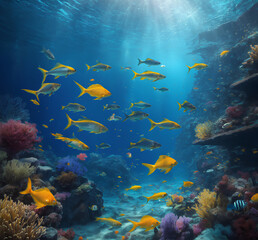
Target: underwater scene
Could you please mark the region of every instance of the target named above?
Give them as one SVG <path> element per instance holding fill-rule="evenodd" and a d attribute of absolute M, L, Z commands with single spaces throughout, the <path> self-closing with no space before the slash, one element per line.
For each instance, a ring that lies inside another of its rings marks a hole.
<path fill-rule="evenodd" d="M 0 0 L 0 56 L 1 76 L 0 99 L 0 240 L 240 240 L 258 240 L 258 0 L 46 0 Z"/>

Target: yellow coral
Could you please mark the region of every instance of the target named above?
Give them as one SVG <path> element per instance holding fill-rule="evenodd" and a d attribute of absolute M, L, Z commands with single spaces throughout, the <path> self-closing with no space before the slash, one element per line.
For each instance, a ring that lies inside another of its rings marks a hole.
<path fill-rule="evenodd" d="M 30 210 L 29 206 L 26 205 L 18 201 L 17 203 L 13 202 L 12 200 L 5 196 L 3 200 L 0 200 L 0 239 L 23 240 L 35 240 L 40 238 L 45 232 L 45 228 L 41 226 L 43 219 L 38 217 L 38 216 L 35 212 Z"/>
<path fill-rule="evenodd" d="M 14 159 L 6 163 L 4 167 L 3 168 L 3 178 L 9 183 L 15 184 L 19 184 L 21 180 L 26 179 L 32 175 L 35 171 L 36 170 L 35 167 L 31 166 L 31 164 L 29 163 L 24 163 L 17 161 L 19 160 Z"/>
<path fill-rule="evenodd" d="M 204 139 L 208 138 L 212 136 L 212 132 L 213 124 L 211 121 L 206 121 L 208 122 L 202 123 L 197 125 L 195 129 L 196 135 L 194 135 L 200 139 Z"/>
<path fill-rule="evenodd" d="M 166 206 L 169 207 L 173 205 L 173 203 L 171 199 L 167 199 L 169 200 L 166 200 Z"/>
<path fill-rule="evenodd" d="M 255 46 L 250 45 L 251 50 L 252 51 L 248 52 L 249 56 L 249 59 L 241 64 L 245 65 L 250 65 L 256 62 L 258 62 L 258 45 L 253 45 Z"/>

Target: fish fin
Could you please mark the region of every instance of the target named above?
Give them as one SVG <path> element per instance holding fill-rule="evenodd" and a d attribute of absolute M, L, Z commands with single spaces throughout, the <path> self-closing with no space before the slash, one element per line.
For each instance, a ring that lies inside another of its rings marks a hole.
<path fill-rule="evenodd" d="M 132 102 L 129 108 L 129 109 L 133 107 L 134 106 L 134 102 L 133 104 Z"/>
<path fill-rule="evenodd" d="M 189 73 L 192 67 L 186 65 L 188 68 L 188 73 Z"/>
<path fill-rule="evenodd" d="M 169 168 L 165 171 L 165 174 L 169 173 L 172 169 L 172 168 L 173 167 Z"/>
<path fill-rule="evenodd" d="M 146 198 L 147 202 L 148 203 L 150 199 L 150 197 L 142 196 Z"/>
<path fill-rule="evenodd" d="M 127 120 L 129 117 L 129 115 L 125 114 L 125 120 L 124 118 L 123 122 Z"/>
<path fill-rule="evenodd" d="M 32 185 L 31 180 L 29 177 L 28 180 L 27 186 L 25 190 L 20 192 L 20 194 L 30 194 L 32 191 Z"/>
<path fill-rule="evenodd" d="M 56 63 L 55 67 L 51 69 L 51 71 L 61 67 L 67 67 L 65 65 L 58 63 Z"/>
<path fill-rule="evenodd" d="M 43 76 L 42 85 L 44 83 L 47 75 L 48 71 L 42 68 L 38 67 L 38 69 L 42 72 Z"/>
<path fill-rule="evenodd" d="M 66 115 L 68 122 L 68 123 L 64 130 L 68 129 L 71 125 L 73 121 L 69 116 L 67 113 Z"/>
<path fill-rule="evenodd" d="M 146 79 L 146 77 L 141 77 L 140 80 L 142 80 Z"/>
<path fill-rule="evenodd" d="M 146 232 L 153 229 L 153 227 L 149 228 L 146 228 L 145 231 Z"/>
<path fill-rule="evenodd" d="M 38 94 L 38 92 L 34 90 L 24 89 L 22 89 L 22 90 L 35 95 L 38 101 L 39 101 Z"/>
<path fill-rule="evenodd" d="M 87 68 L 87 71 L 90 70 L 91 67 L 90 66 L 86 64 Z"/>
<path fill-rule="evenodd" d="M 146 150 L 141 148 L 140 151 L 142 152 Z"/>
<path fill-rule="evenodd" d="M 61 109 L 62 110 L 66 107 L 64 106 L 62 106 Z"/>
<path fill-rule="evenodd" d="M 157 88 L 155 87 L 152 88 L 155 90 L 157 90 Z"/>
<path fill-rule="evenodd" d="M 45 204 L 41 203 L 34 198 L 35 203 L 36 207 L 36 209 L 39 209 L 46 206 Z"/>
<path fill-rule="evenodd" d="M 132 70 L 134 74 L 134 78 L 133 76 L 132 80 L 139 76 L 139 74 Z"/>
<path fill-rule="evenodd" d="M 134 148 L 134 147 L 136 144 L 137 143 L 130 142 L 130 147 L 128 149 Z"/>
<path fill-rule="evenodd" d="M 93 71 L 97 71 L 97 69 L 93 69 Z"/>
<path fill-rule="evenodd" d="M 179 106 L 178 112 L 182 107 L 182 105 L 178 102 L 177 102 Z"/>
<path fill-rule="evenodd" d="M 127 219 L 127 220 L 133 224 L 133 226 L 131 230 L 128 232 L 131 232 L 135 230 L 138 226 L 138 223 L 134 221 Z"/>
<path fill-rule="evenodd" d="M 106 105 L 102 106 L 104 107 L 103 111 L 104 110 L 108 107 Z"/>
<path fill-rule="evenodd" d="M 87 89 L 86 89 L 81 85 L 75 81 L 74 81 L 79 87 L 81 91 L 81 92 L 78 97 L 79 98 L 80 97 L 87 92 Z"/>
<path fill-rule="evenodd" d="M 147 119 L 149 120 L 151 124 L 151 128 L 148 130 L 150 131 L 154 129 L 157 124 L 158 123 L 156 123 L 152 120 L 149 118 Z"/>
<path fill-rule="evenodd" d="M 53 79 L 56 79 L 60 77 L 61 76 L 57 76 Z"/>
<path fill-rule="evenodd" d="M 153 82 L 155 82 L 159 80 L 159 78 L 157 78 L 152 81 Z"/>
<path fill-rule="evenodd" d="M 148 163 L 143 163 L 141 164 L 149 169 L 149 171 L 148 175 L 152 174 L 156 169 L 155 165 L 147 164 Z"/>
<path fill-rule="evenodd" d="M 93 100 L 102 100 L 103 97 L 98 97 Z"/>
<path fill-rule="evenodd" d="M 168 157 L 165 155 L 160 155 L 158 161 L 157 159 L 157 163 L 161 161 L 166 158 Z"/>
<path fill-rule="evenodd" d="M 186 112 L 187 110 L 186 109 L 182 112 Z"/>
<path fill-rule="evenodd" d="M 144 62 L 138 58 L 138 66 Z"/>

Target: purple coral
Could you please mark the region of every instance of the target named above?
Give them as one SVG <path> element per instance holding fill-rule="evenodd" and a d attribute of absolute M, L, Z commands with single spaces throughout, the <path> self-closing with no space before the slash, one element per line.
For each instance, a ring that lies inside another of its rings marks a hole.
<path fill-rule="evenodd" d="M 193 232 L 189 225 L 189 223 L 191 219 L 184 216 L 183 217 L 179 217 L 172 213 L 168 213 L 170 214 L 166 214 L 161 223 L 161 231 L 162 235 L 161 236 L 161 240 L 189 240 L 193 239 Z"/>
<path fill-rule="evenodd" d="M 68 157 L 63 158 L 58 161 L 57 170 L 61 172 L 61 171 L 68 172 L 72 172 L 77 175 L 80 176 L 82 176 L 86 174 L 87 170 L 87 168 L 82 165 L 78 160 L 76 157 L 66 156 Z"/>

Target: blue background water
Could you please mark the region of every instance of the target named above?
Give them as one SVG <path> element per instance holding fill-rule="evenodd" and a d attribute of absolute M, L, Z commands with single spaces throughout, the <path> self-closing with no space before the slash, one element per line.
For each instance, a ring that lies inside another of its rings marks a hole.
<path fill-rule="evenodd" d="M 108 122 L 107 119 L 114 111 L 103 111 L 103 105 L 115 102 L 121 106 L 120 110 L 115 111 L 116 115 L 123 117 L 132 102 L 144 101 L 150 103 L 152 107 L 145 110 L 153 120 L 158 122 L 165 118 L 178 122 L 180 117 L 186 113 L 178 112 L 178 102 L 183 102 L 192 88 L 194 83 L 193 73 L 187 76 L 187 69 L 185 65 L 192 65 L 196 62 L 205 61 L 198 57 L 190 54 L 198 44 L 198 33 L 211 29 L 225 22 L 234 20 L 257 1 L 226 0 L 222 1 L 210 0 L 175 0 L 103 1 L 94 0 L 90 1 L 75 0 L 59 1 L 2 1 L 0 7 L 2 13 L 0 17 L 1 49 L 0 61 L 1 71 L 1 87 L 0 92 L 22 97 L 28 102 L 27 106 L 31 113 L 31 122 L 36 122 L 43 140 L 42 145 L 45 150 L 50 146 L 57 155 L 75 155 L 80 152 L 67 147 L 63 143 L 55 140 L 49 133 L 61 133 L 70 138 L 75 131 L 77 137 L 91 147 L 90 152 L 95 151 L 95 145 L 104 142 L 111 144 L 112 148 L 100 151 L 106 155 L 117 154 L 125 156 L 130 142 L 138 142 L 141 134 L 162 144 L 161 148 L 140 153 L 138 149 L 131 150 L 134 159 L 144 162 L 154 163 L 159 155 L 170 153 L 173 158 L 173 149 L 177 134 L 182 130 L 162 131 L 158 129 L 148 132 L 150 125 L 148 120 L 133 122 Z M 71 66 L 77 69 L 77 73 L 66 78 L 62 77 L 56 80 L 51 76 L 47 77 L 47 82 L 57 82 L 63 85 L 60 90 L 50 97 L 40 95 L 40 106 L 36 106 L 28 101 L 34 97 L 22 91 L 21 88 L 34 89 L 39 89 L 43 74 L 36 68 L 41 67 L 48 70 L 54 66 L 56 62 Z M 77 133 L 77 128 L 73 126 L 68 130 L 63 130 L 67 123 L 65 111 L 61 111 L 61 106 L 70 102 L 77 102 L 86 106 L 86 111 L 82 113 L 69 113 L 72 119 L 76 119 L 82 115 L 102 123 L 109 128 L 108 133 L 96 135 L 85 132 Z M 110 91 L 112 96 L 101 101 L 95 101 L 87 94 L 77 99 L 80 91 L 73 81 L 77 81 L 84 86 L 88 86 L 92 78 Z M 134 74 L 130 71 L 121 71 L 120 66 L 131 66 L 137 72 L 148 70 L 156 71 L 167 76 L 166 79 L 153 83 L 149 81 L 131 80 Z M 85 64 L 94 65 L 96 60 L 111 65 L 112 69 L 106 72 L 100 72 L 86 71 Z M 149 57 L 158 60 L 167 67 L 149 67 L 145 65 L 137 66 L 137 58 L 144 59 Z M 49 48 L 55 55 L 56 61 L 49 60 L 40 52 L 43 47 Z M 184 178 L 184 173 L 193 170 L 180 165 L 175 171 Z M 170 88 L 168 92 L 161 93 L 153 90 L 153 86 Z M 147 170 L 139 165 L 136 171 L 145 177 Z M 50 127 L 46 130 L 41 124 L 45 124 Z M 181 162 L 188 159 L 176 159 Z M 53 117 L 53 122 L 48 122 Z M 129 164 L 133 159 L 128 159 Z"/>

